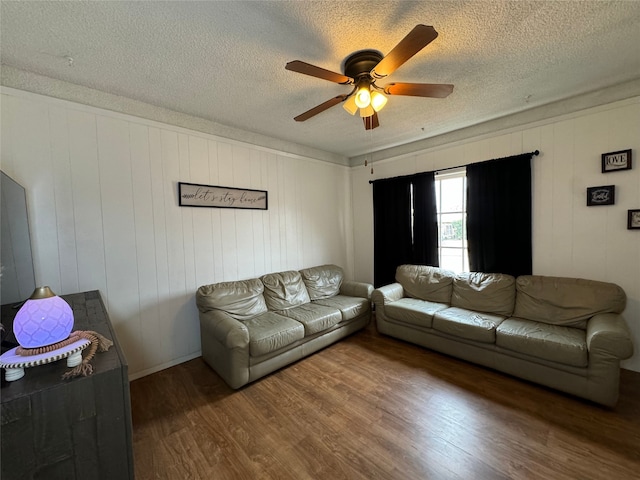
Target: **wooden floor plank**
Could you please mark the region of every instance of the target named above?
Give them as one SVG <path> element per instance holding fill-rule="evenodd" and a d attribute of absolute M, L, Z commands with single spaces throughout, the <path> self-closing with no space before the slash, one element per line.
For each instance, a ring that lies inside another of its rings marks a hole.
<path fill-rule="evenodd" d="M 241 389 L 234 392 L 200 358 L 131 382 L 135 469 L 136 479 L 390 479 L 568 479 L 638 479 L 640 470 L 640 372 L 621 371 L 621 398 L 613 410 L 378 334 L 372 325 L 363 331 Z"/>

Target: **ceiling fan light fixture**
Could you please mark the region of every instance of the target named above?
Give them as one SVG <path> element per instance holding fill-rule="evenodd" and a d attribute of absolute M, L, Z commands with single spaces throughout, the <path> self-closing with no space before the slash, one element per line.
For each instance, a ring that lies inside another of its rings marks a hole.
<path fill-rule="evenodd" d="M 371 105 L 373 109 L 377 112 L 378 112 L 386 105 L 387 101 L 388 100 L 386 96 L 381 93 L 377 91 L 373 91 L 371 94 Z"/>
<path fill-rule="evenodd" d="M 355 94 L 355 101 L 356 105 L 360 108 L 365 108 L 369 106 L 371 101 L 371 97 L 370 86 L 368 82 L 361 82 Z"/>
<path fill-rule="evenodd" d="M 371 117 L 375 112 L 374 108 L 370 105 L 367 106 L 363 108 L 360 108 L 360 115 L 362 118 Z"/>
<path fill-rule="evenodd" d="M 356 104 L 355 96 L 351 94 L 343 103 L 343 107 L 349 114 L 353 115 L 357 112 L 358 108 Z"/>
<path fill-rule="evenodd" d="M 349 114 L 354 115 L 357 110 L 363 119 L 364 130 L 371 130 L 380 126 L 377 113 L 386 105 L 389 95 L 440 98 L 444 98 L 453 92 L 453 85 L 441 84 L 392 82 L 382 87 L 375 84 L 377 80 L 387 77 L 435 39 L 439 35 L 432 26 L 417 24 L 386 56 L 377 50 L 359 50 L 346 57 L 342 66 L 343 73 L 338 73 L 298 60 L 291 61 L 285 65 L 285 69 L 343 85 L 351 86 L 351 92 L 336 96 L 293 118 L 298 122 L 305 121 L 341 102 Z"/>

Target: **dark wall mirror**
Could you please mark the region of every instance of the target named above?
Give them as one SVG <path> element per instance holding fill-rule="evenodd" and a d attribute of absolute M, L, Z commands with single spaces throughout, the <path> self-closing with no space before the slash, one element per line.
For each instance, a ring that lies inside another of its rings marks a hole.
<path fill-rule="evenodd" d="M 30 297 L 35 288 L 35 282 L 25 189 L 2 171 L 0 189 L 1 195 L 1 223 L 0 228 L 1 236 L 0 240 L 1 262 L 2 268 L 0 281 L 1 305 L 22 302 Z"/>

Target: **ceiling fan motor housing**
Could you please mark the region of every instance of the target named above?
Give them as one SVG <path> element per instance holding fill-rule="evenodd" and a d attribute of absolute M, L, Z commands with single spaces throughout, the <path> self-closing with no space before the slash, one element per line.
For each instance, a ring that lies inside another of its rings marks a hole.
<path fill-rule="evenodd" d="M 376 50 L 364 50 L 355 53 L 346 58 L 344 62 L 344 74 L 356 80 L 363 76 L 370 77 L 371 70 L 381 61 L 383 57 L 382 53 Z"/>

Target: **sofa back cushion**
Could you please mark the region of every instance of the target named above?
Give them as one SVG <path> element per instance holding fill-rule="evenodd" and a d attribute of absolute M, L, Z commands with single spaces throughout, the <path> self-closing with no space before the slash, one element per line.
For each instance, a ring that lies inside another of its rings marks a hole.
<path fill-rule="evenodd" d="M 551 324 L 569 326 L 585 329 L 587 320 L 598 313 L 621 313 L 626 305 L 626 295 L 622 288 L 615 284 L 590 280 L 570 278 L 527 275 L 518 277 L 516 281 L 516 302 L 513 316 L 517 317 Z"/>
<path fill-rule="evenodd" d="M 211 310 L 220 310 L 225 312 L 237 320 L 244 321 L 267 311 L 267 307 L 263 293 L 264 288 L 262 282 L 258 279 L 252 279 L 250 280 L 226 282 L 202 286 L 197 290 L 196 297 L 196 303 L 200 312 L 204 313 Z"/>
<path fill-rule="evenodd" d="M 480 312 L 493 313 L 505 316 L 509 316 L 513 313 L 516 293 L 515 284 L 515 277 L 505 274 L 473 272 L 457 274 L 453 281 L 453 285 L 451 301 L 451 306 Z"/>
<path fill-rule="evenodd" d="M 264 286 L 264 296 L 269 310 L 283 310 L 310 302 L 310 298 L 300 273 L 296 271 L 284 271 L 286 272 L 271 273 L 263 276 L 261 279 Z"/>
<path fill-rule="evenodd" d="M 417 265 L 400 265 L 396 271 L 396 281 L 402 285 L 406 296 L 420 299 L 432 302 L 450 304 L 454 274 L 453 272 L 436 267 Z"/>
<path fill-rule="evenodd" d="M 311 300 L 317 300 L 329 298 L 339 294 L 341 285 L 343 280 L 343 269 L 335 265 L 324 265 L 300 270 L 301 277 L 306 287 Z"/>

